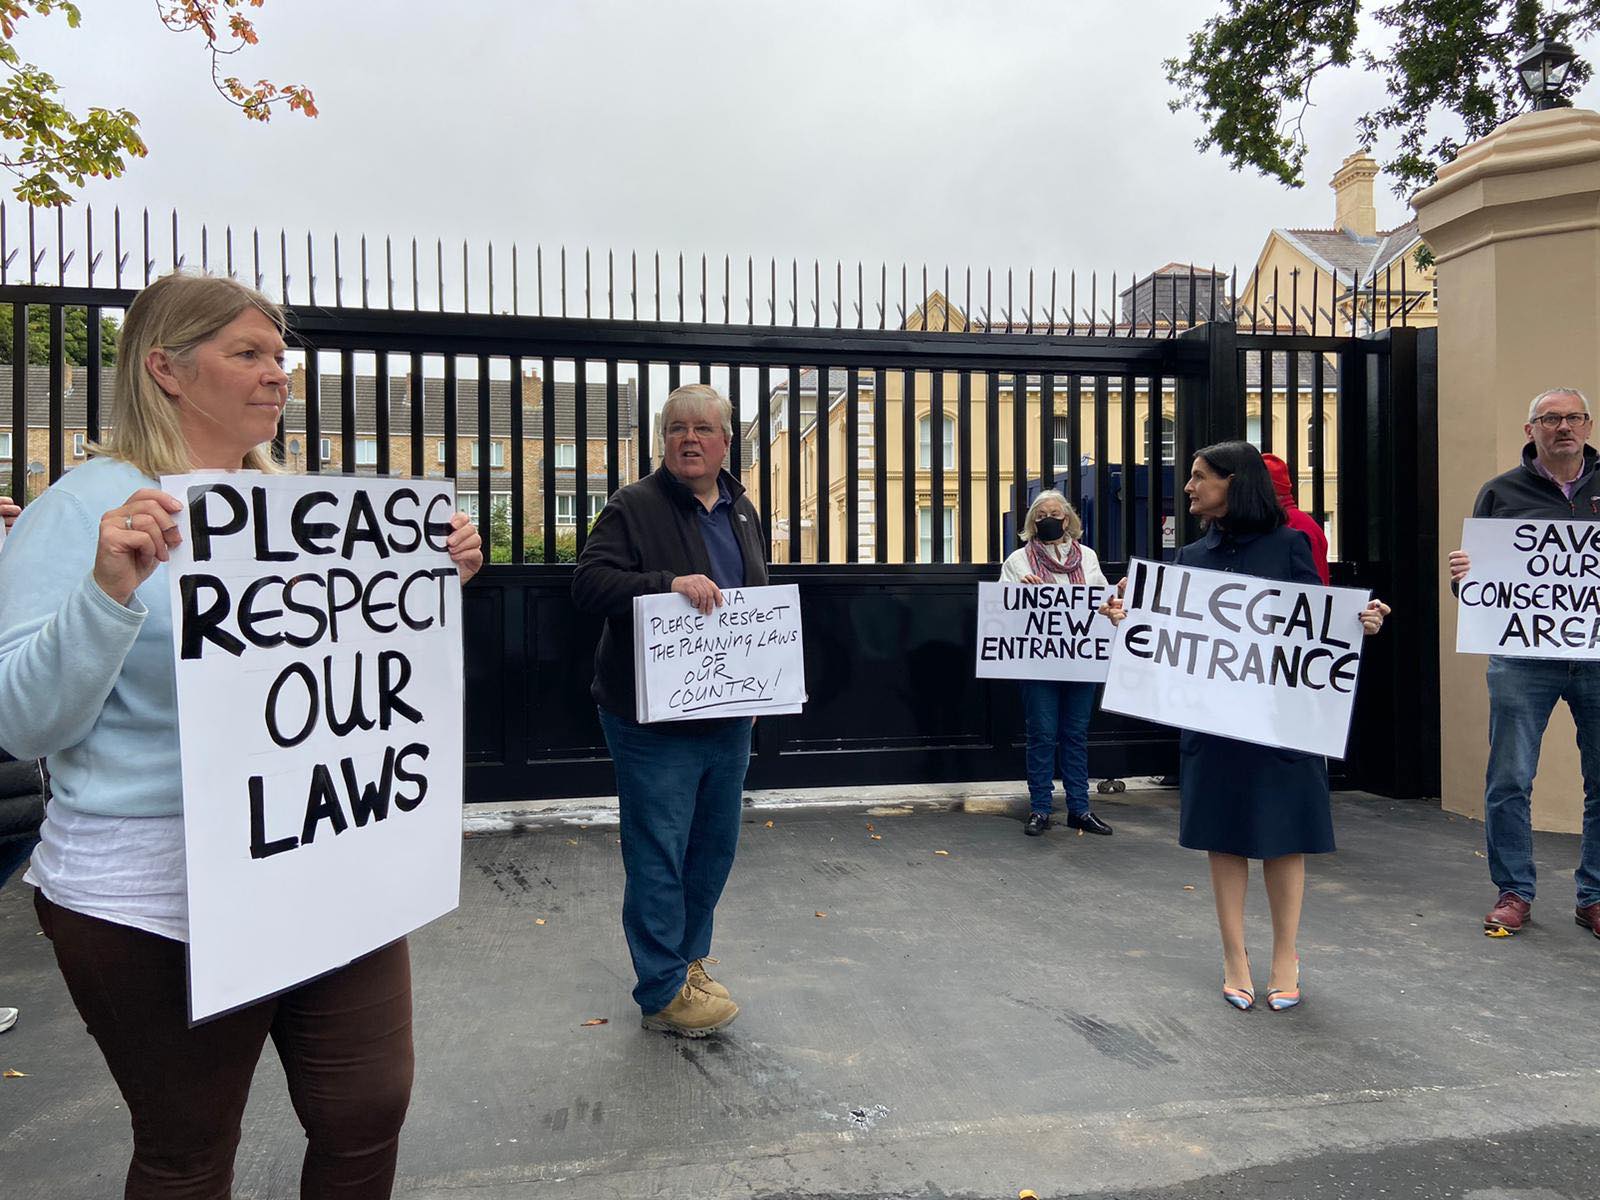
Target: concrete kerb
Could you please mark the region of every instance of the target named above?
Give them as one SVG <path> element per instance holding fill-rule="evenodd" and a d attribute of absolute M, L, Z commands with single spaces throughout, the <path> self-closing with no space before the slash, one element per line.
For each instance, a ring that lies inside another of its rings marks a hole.
<path fill-rule="evenodd" d="M 808 788 L 752 790 L 745 793 L 744 804 L 748 812 L 842 809 L 888 809 L 900 812 L 957 811 L 1022 817 L 1028 806 L 1028 792 L 1015 780 L 954 783 L 873 785 L 847 788 Z M 561 825 L 584 827 L 616 826 L 619 822 L 615 795 L 533 801 L 513 801 L 467 805 L 462 827 L 465 836 L 474 837 Z M 1157 777 L 1134 777 L 1123 779 L 1127 791 L 1118 797 L 1124 801 L 1140 793 L 1166 794 Z M 1092 801 L 1099 780 L 1090 780 Z"/>

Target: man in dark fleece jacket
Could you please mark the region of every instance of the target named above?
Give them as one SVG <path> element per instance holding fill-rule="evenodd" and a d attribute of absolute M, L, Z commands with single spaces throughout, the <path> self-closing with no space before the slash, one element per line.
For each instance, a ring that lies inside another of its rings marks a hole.
<path fill-rule="evenodd" d="M 1490 743 L 1485 792 L 1485 824 L 1489 870 L 1500 895 L 1483 922 L 1486 933 L 1517 933 L 1528 922 L 1535 891 L 1535 869 L 1532 853 L 1531 792 L 1544 731 L 1557 700 L 1565 700 L 1576 723 L 1585 801 L 1580 861 L 1575 874 L 1577 892 L 1576 922 L 1600 939 L 1600 660 L 1489 657 Z M 1540 394 L 1531 404 L 1521 465 L 1485 483 L 1474 507 L 1473 517 L 1600 521 L 1600 457 L 1585 443 L 1593 424 L 1588 400 L 1577 388 L 1555 388 Z M 1453 589 L 1469 574 L 1469 556 L 1458 549 L 1448 556 Z"/>
<path fill-rule="evenodd" d="M 723 602 L 722 589 L 765 585 L 768 580 L 760 519 L 737 480 L 721 468 L 731 444 L 731 406 L 709 385 L 689 385 L 673 390 L 662 410 L 663 466 L 652 475 L 617 492 L 602 510 L 581 554 L 572 584 L 576 606 L 608 618 L 595 657 L 594 700 L 616 771 L 625 876 L 623 925 L 637 979 L 632 995 L 641 1008 L 644 1027 L 698 1037 L 728 1025 L 740 1012 L 726 988 L 706 973 L 715 910 L 736 853 L 752 727 L 749 717 L 642 724 L 637 723 L 631 603 L 639 596 L 676 591 L 707 615 Z"/>

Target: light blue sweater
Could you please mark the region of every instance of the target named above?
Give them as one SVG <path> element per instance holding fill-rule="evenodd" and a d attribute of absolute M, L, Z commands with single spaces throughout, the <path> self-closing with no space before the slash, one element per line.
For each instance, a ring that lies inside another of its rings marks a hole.
<path fill-rule="evenodd" d="M 46 757 L 52 774 L 53 802 L 82 812 L 124 817 L 174 815 L 181 811 L 181 783 L 171 616 L 166 565 L 161 563 L 125 606 L 110 598 L 92 579 L 101 517 L 140 488 L 157 486 L 132 465 L 108 459 L 95 459 L 71 471 L 26 508 L 0 549 L 0 745 L 19 759 Z"/>

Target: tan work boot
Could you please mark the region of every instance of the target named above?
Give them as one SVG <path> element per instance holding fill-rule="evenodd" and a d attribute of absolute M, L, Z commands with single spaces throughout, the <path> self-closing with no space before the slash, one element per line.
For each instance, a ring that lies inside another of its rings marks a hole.
<path fill-rule="evenodd" d="M 715 997 L 728 1000 L 732 996 L 726 987 L 709 976 L 704 965 L 707 961 L 714 962 L 719 960 L 701 958 L 688 963 L 686 982 Z"/>
<path fill-rule="evenodd" d="M 687 982 L 667 1007 L 655 1013 L 643 1015 L 641 1024 L 644 1029 L 676 1033 L 681 1036 L 697 1038 L 721 1029 L 731 1023 L 738 1016 L 739 1008 L 731 999 L 713 996 Z"/>

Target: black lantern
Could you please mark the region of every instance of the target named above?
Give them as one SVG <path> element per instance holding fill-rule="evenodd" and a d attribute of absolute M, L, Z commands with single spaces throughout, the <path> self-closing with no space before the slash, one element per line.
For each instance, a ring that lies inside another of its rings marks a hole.
<path fill-rule="evenodd" d="M 1554 109 L 1561 104 L 1563 91 L 1575 56 L 1573 49 L 1564 43 L 1545 38 L 1526 51 L 1518 63 L 1517 68 L 1524 90 L 1533 103 L 1534 110 Z"/>

